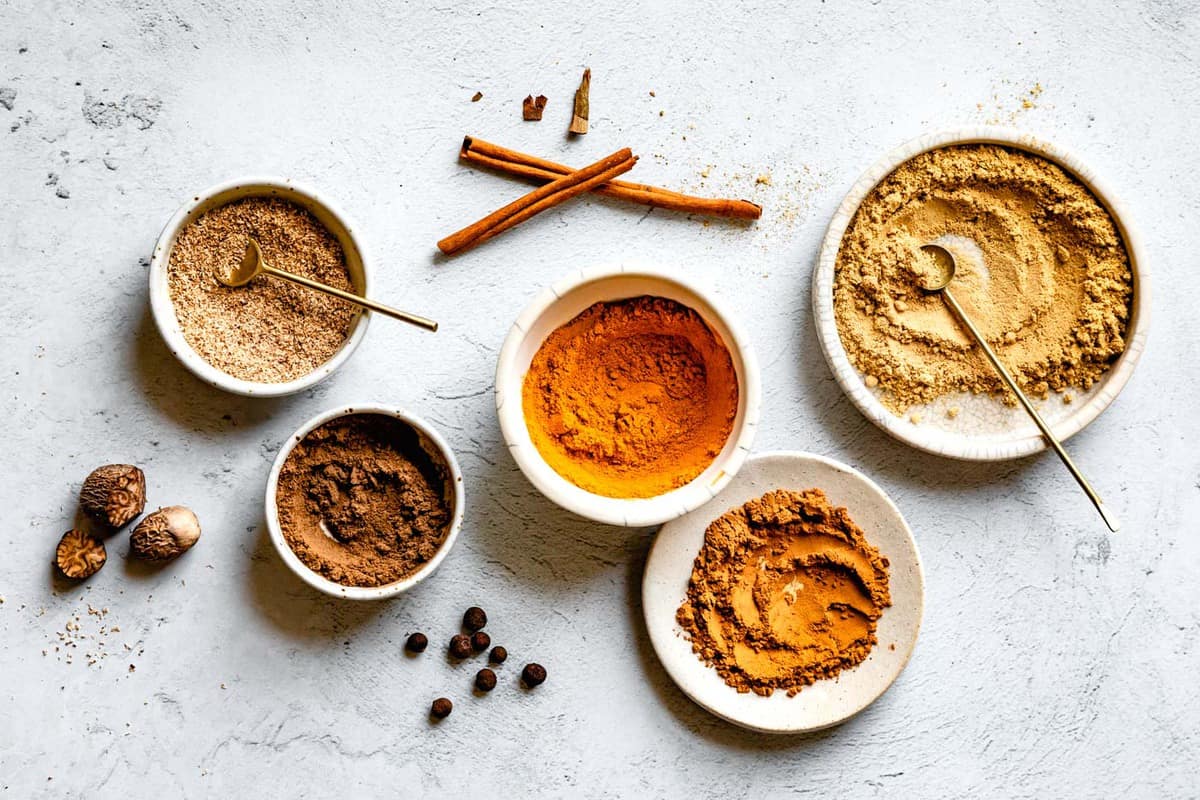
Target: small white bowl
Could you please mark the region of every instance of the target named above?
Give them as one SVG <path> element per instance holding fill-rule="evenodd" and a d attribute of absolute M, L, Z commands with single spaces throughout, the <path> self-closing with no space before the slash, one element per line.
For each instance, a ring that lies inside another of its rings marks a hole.
<path fill-rule="evenodd" d="M 149 271 L 149 290 L 152 313 L 157 326 L 168 347 L 186 368 L 202 380 L 218 388 L 241 395 L 259 397 L 276 397 L 297 393 L 318 384 L 345 363 L 365 336 L 370 316 L 368 311 L 360 309 L 341 348 L 326 362 L 308 374 L 287 382 L 275 383 L 246 381 L 232 376 L 209 363 L 188 344 L 181 330 L 169 292 L 168 267 L 171 251 L 179 234 L 186 226 L 209 210 L 246 197 L 276 197 L 290 201 L 310 211 L 338 240 L 342 248 L 352 284 L 359 295 L 368 296 L 370 262 L 347 217 L 313 189 L 287 179 L 264 177 L 246 177 L 213 186 L 197 194 L 180 208 L 165 226 L 156 244 Z"/>
<path fill-rule="evenodd" d="M 581 516 L 607 524 L 638 527 L 658 525 L 703 505 L 724 488 L 744 463 L 757 429 L 761 400 L 760 374 L 755 356 L 739 326 L 708 295 L 690 283 L 679 272 L 628 263 L 579 270 L 547 288 L 524 309 L 512 327 L 500 352 L 496 375 L 496 404 L 502 434 L 513 458 L 531 483 L 553 502 Z M 664 297 L 688 306 L 701 316 L 729 350 L 739 384 L 738 407 L 731 433 L 720 453 L 700 475 L 682 487 L 651 498 L 614 498 L 591 493 L 566 480 L 547 464 L 531 440 L 523 412 L 522 387 L 530 363 L 548 335 L 597 302 L 625 299 L 645 295 Z"/>
<path fill-rule="evenodd" d="M 465 502 L 465 489 L 459 465 L 446 441 L 424 420 L 394 407 L 365 403 L 336 408 L 317 415 L 300 427 L 280 449 L 270 472 L 265 491 L 265 515 L 271 540 L 284 563 L 308 585 L 328 595 L 353 600 L 379 600 L 393 597 L 410 589 L 428 577 L 436 570 L 452 547 L 462 524 Z M 418 432 L 423 450 L 445 465 L 447 476 L 446 487 L 452 503 L 452 515 L 449 529 L 436 554 L 417 571 L 402 579 L 389 584 L 373 587 L 346 586 L 328 579 L 308 567 L 288 545 L 283 535 L 278 516 L 277 499 L 278 480 L 283 465 L 295 446 L 314 429 L 334 419 L 361 414 L 375 414 L 393 417 L 406 423 Z"/>
<path fill-rule="evenodd" d="M 1069 406 L 1053 395 L 1048 402 L 1035 403 L 1057 437 L 1064 441 L 1090 423 L 1111 404 L 1130 378 L 1146 343 L 1150 313 L 1150 284 L 1140 238 L 1114 193 L 1076 155 L 1056 144 L 1010 129 L 986 126 L 958 129 L 926 135 L 902 144 L 869 168 L 852 186 L 828 226 L 813 276 L 812 299 L 818 338 L 830 368 L 845 393 L 866 417 L 897 439 L 927 452 L 964 460 L 997 461 L 1027 456 L 1046 449 L 1045 440 L 1021 409 L 1006 407 L 992 396 L 955 396 L 942 401 L 961 406 L 961 413 L 950 423 L 945 414 L 925 413 L 919 425 L 886 409 L 850 362 L 838 333 L 833 306 L 833 286 L 837 255 L 844 234 L 859 207 L 876 185 L 902 164 L 922 153 L 950 146 L 989 143 L 1020 149 L 1054 162 L 1083 183 L 1108 210 L 1127 249 L 1133 280 L 1133 292 L 1124 353 L 1089 391 L 1076 393 L 1077 400 Z"/>

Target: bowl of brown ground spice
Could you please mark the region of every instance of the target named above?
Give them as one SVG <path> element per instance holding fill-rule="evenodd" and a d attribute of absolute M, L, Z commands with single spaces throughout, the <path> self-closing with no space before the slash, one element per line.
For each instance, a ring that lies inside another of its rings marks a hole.
<path fill-rule="evenodd" d="M 941 299 L 922 292 L 914 280 L 922 244 L 933 240 L 955 250 L 959 266 L 952 290 L 1061 441 L 1085 427 L 1108 407 L 1128 381 L 1145 345 L 1149 322 L 1149 283 L 1139 238 L 1111 190 L 1072 152 L 1031 135 L 1001 128 L 981 127 L 931 134 L 906 143 L 874 164 L 852 187 L 828 227 L 813 279 L 813 306 L 819 341 L 837 382 L 865 416 L 894 437 L 928 452 L 969 460 L 1004 460 L 1044 450 L 1046 443 Z"/>
<path fill-rule="evenodd" d="M 309 420 L 281 447 L 266 486 L 265 513 L 272 542 L 286 565 L 310 586 L 327 594 L 353 600 L 385 599 L 407 591 L 433 573 L 448 553 L 462 524 L 465 498 L 462 475 L 454 455 L 443 438 L 423 420 L 395 408 L 370 404 L 360 404 L 329 410 Z"/>
<path fill-rule="evenodd" d="M 748 452 L 758 424 L 761 390 L 757 361 L 738 325 L 705 293 L 674 271 L 631 264 L 581 269 L 547 288 L 518 316 L 501 350 L 496 372 L 496 402 L 501 429 L 510 453 L 528 479 L 553 502 L 579 515 L 610 525 L 655 526 L 709 502 L 738 471 Z"/>
<path fill-rule="evenodd" d="M 248 396 L 275 397 L 302 391 L 325 379 L 346 362 L 365 335 L 370 313 L 338 299 L 266 275 L 241 288 L 229 288 L 216 281 L 214 269 L 239 263 L 251 236 L 258 242 L 271 265 L 364 296 L 368 289 L 369 262 L 346 216 L 314 190 L 282 178 L 245 178 L 216 185 L 192 197 L 168 222 L 158 240 L 150 266 L 150 300 L 155 323 L 172 353 L 197 377 L 221 389 Z"/>

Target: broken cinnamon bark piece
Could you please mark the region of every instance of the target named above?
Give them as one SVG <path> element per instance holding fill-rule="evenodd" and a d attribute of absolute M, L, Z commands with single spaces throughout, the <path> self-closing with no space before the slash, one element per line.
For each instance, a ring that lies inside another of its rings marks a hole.
<path fill-rule="evenodd" d="M 540 121 L 543 116 L 544 109 L 547 103 L 547 97 L 543 95 L 539 95 L 536 99 L 531 94 L 523 100 L 523 119 L 527 121 Z"/>

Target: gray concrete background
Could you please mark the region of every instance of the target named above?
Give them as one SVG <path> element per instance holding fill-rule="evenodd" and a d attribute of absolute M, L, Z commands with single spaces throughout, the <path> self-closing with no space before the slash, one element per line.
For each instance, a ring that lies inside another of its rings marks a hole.
<path fill-rule="evenodd" d="M 240 11 L 207 1 L 0 2 L 0 329 L 7 522 L 0 529 L 0 797 L 484 795 L 677 796 L 1195 796 L 1200 702 L 1197 681 L 1200 476 L 1196 398 L 1198 220 L 1196 110 L 1200 103 L 1200 14 L 1193 3 L 861 3 L 443 4 L 260 2 Z M 747 325 L 764 368 L 765 405 L 757 449 L 802 448 L 843 460 L 867 472 L 893 496 L 917 533 L 928 578 L 926 622 L 912 662 L 891 691 L 858 718 L 816 737 L 772 738 L 744 733 L 695 708 L 670 682 L 650 651 L 640 619 L 639 579 L 651 532 L 595 526 L 555 509 L 529 486 L 503 450 L 492 406 L 492 368 L 508 324 L 539 289 L 571 268 L 632 255 L 678 265 L 711 284 Z M 1060 466 L 1049 456 L 998 465 L 959 464 L 914 452 L 877 431 L 844 399 L 819 354 L 808 306 L 809 279 L 823 227 L 853 179 L 886 150 L 924 131 L 991 120 L 1043 135 L 1080 151 L 1123 196 L 1143 234 L 1155 285 L 1151 346 L 1124 395 L 1070 446 L 1126 524 L 1110 538 Z M 377 261 L 377 295 L 443 321 L 436 337 L 379 318 L 346 369 L 311 393 L 280 401 L 238 400 L 197 383 L 167 353 L 147 312 L 146 260 L 162 224 L 194 190 L 247 172 L 294 176 L 325 190 L 359 221 Z M 265 538 L 260 499 L 269 464 L 282 440 L 312 413 L 359 398 L 398 403 L 432 419 L 452 442 L 466 472 L 470 506 L 460 541 L 433 581 L 397 602 L 357 606 L 316 596 L 286 571 Z M 567 204 L 448 264 L 433 260 L 434 241 L 522 192 L 520 185 L 455 163 L 465 133 L 581 165 L 625 145 L 643 156 L 631 179 L 762 201 L 766 215 L 750 229 L 595 200 Z M 110 541 L 110 565 L 79 588 L 56 583 L 48 563 L 88 470 L 114 460 L 143 465 L 153 504 L 188 503 L 206 531 L 196 550 L 160 570 L 128 563 L 126 536 Z M 470 603 L 487 607 L 493 636 L 514 654 L 493 697 L 470 698 L 471 668 L 447 665 L 438 649 Z M 571 94 L 584 64 L 593 69 L 591 134 L 565 140 Z M 512 686 L 518 664 L 531 657 L 548 666 L 550 682 L 528 696 Z M 530 92 L 551 97 L 543 123 L 520 122 L 520 99 Z M 415 662 L 401 655 L 402 639 L 420 627 L 437 648 Z M 456 699 L 455 715 L 433 728 L 424 711 L 442 693 Z M 61 633 L 78 641 L 71 660 L 55 649 Z"/>

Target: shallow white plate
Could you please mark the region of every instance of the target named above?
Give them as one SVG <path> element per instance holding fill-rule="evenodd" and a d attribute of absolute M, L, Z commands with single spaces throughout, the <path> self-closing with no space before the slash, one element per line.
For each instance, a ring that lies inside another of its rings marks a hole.
<path fill-rule="evenodd" d="M 962 395 L 947 396 L 925 407 L 915 407 L 920 422 L 898 416 L 883 406 L 850 362 L 839 337 L 833 309 L 833 282 L 837 254 L 844 234 L 863 200 L 877 184 L 903 163 L 926 151 L 959 144 L 992 143 L 1025 150 L 1054 162 L 1083 182 L 1109 211 L 1125 243 L 1133 275 L 1133 296 L 1125 351 L 1107 373 L 1088 392 L 1074 392 L 1074 401 L 1067 405 L 1053 392 L 1047 401 L 1033 401 L 1058 438 L 1063 441 L 1082 429 L 1104 411 L 1126 384 L 1145 345 L 1149 324 L 1150 288 L 1145 259 L 1137 232 L 1111 190 L 1076 156 L 1060 146 L 1014 130 L 984 126 L 930 134 L 908 142 L 883 157 L 858 179 L 838 208 L 827 230 L 813 277 L 812 299 L 818 338 L 830 368 L 845 393 L 867 418 L 894 437 L 927 452 L 967 460 L 995 461 L 1028 456 L 1047 447 L 1033 423 L 1019 407 L 1008 407 L 992 396 Z M 960 409 L 953 419 L 946 412 L 954 405 Z"/>
<path fill-rule="evenodd" d="M 669 675 L 690 698 L 712 713 L 745 728 L 770 733 L 802 733 L 837 725 L 867 707 L 886 691 L 906 665 L 917 639 L 923 613 L 924 591 L 923 573 L 916 543 L 899 510 L 876 484 L 852 468 L 823 457 L 799 452 L 772 452 L 751 456 L 733 481 L 714 501 L 664 525 L 654 543 L 646 565 L 642 589 L 644 614 L 651 643 Z M 830 680 L 819 681 L 790 698 L 781 690 L 769 697 L 737 692 L 693 653 L 690 642 L 674 616 L 684 600 L 695 557 L 700 551 L 707 526 L 723 513 L 774 489 L 800 490 L 820 487 L 834 505 L 845 507 L 873 545 L 890 561 L 889 588 L 893 605 L 884 611 L 877 628 L 878 643 L 864 662 Z"/>

